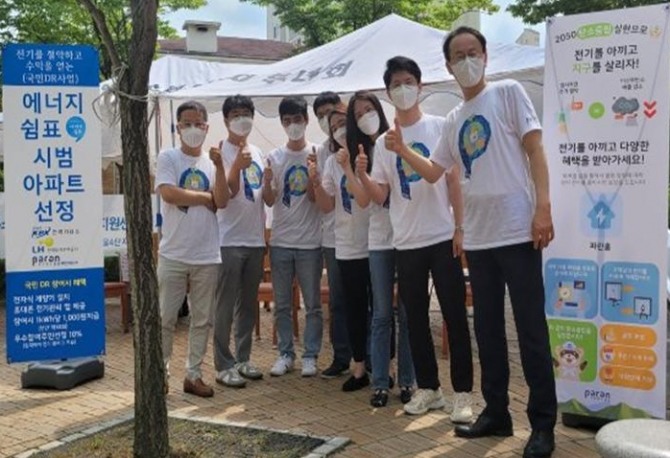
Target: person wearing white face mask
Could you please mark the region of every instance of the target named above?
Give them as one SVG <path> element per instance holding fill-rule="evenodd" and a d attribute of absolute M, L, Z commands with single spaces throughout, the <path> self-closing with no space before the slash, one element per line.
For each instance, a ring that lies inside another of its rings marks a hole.
<path fill-rule="evenodd" d="M 279 105 L 280 120 L 288 137 L 287 143 L 269 154 L 264 174 L 271 173 L 271 179 L 263 179 L 262 195 L 265 203 L 273 209 L 272 229 L 270 240 L 270 256 L 275 305 L 274 312 L 277 331 L 279 356 L 270 371 L 271 376 L 281 376 L 293 370 L 296 356 L 293 341 L 292 306 L 292 282 L 297 278 L 303 297 L 306 311 L 303 341 L 302 376 L 311 377 L 317 374 L 317 360 L 322 342 L 323 322 L 320 297 L 320 284 L 323 262 L 321 251 L 321 220 L 319 211 L 314 202 L 314 191 L 309 182 L 308 171 L 308 158 L 314 161 L 316 147 L 305 140 L 305 131 L 308 120 L 306 100 L 301 95 L 283 98 Z"/>
<path fill-rule="evenodd" d="M 393 233 L 389 211 L 389 199 L 381 205 L 373 202 L 370 206 L 370 219 L 368 239 L 372 302 L 372 314 L 370 334 L 370 345 L 373 393 L 369 403 L 374 407 L 382 407 L 387 404 L 389 392 L 394 384 L 391 366 L 396 353 L 395 323 L 398 322 L 397 354 L 398 358 L 397 371 L 401 402 L 406 403 L 410 401 L 415 380 L 409 340 L 405 307 L 400 300 L 394 308 L 394 286 L 396 274 L 395 259 L 392 242 Z M 377 139 L 390 128 L 378 98 L 372 93 L 361 91 L 354 94 L 350 100 L 347 119 L 348 148 L 357 152 L 355 159 L 355 169 L 358 176 L 370 172 L 370 168 L 375 159 L 374 146 Z M 362 204 L 368 205 L 370 199 L 368 195 Z M 397 321 L 393 318 L 397 311 Z"/>
<path fill-rule="evenodd" d="M 224 164 L 228 172 L 228 185 L 231 197 L 226 208 L 218 211 L 219 234 L 222 263 L 220 268 L 215 312 L 214 335 L 214 365 L 217 373 L 216 381 L 226 386 L 241 388 L 246 385 L 245 379 L 256 380 L 263 378 L 263 374 L 250 360 L 256 315 L 258 290 L 263 272 L 263 258 L 265 247 L 265 211 L 261 192 L 263 157 L 259 148 L 248 143 L 247 139 L 253 127 L 254 105 L 248 96 L 236 95 L 225 100 L 222 107 L 224 123 L 228 131 L 228 137 L 220 143 Z M 235 324 L 235 355 L 231 352 L 230 343 L 234 320 Z"/>
<path fill-rule="evenodd" d="M 459 437 L 509 436 L 513 434 L 508 395 L 509 375 L 507 344 L 505 337 L 505 285 L 509 289 L 519 340 L 521 362 L 529 388 L 528 415 L 532 432 L 522 455 L 527 458 L 550 457 L 555 447 L 553 430 L 557 419 L 557 403 L 548 330 L 544 308 L 545 295 L 542 274 L 542 251 L 554 238 L 549 195 L 549 173 L 543 148 L 541 126 L 530 99 L 521 85 L 512 79 L 487 83 L 484 73 L 487 58 L 485 37 L 478 31 L 467 27 L 460 27 L 449 34 L 442 46 L 447 70 L 457 79 L 465 100 L 448 114 L 441 141 L 430 160 L 409 153 L 403 157 L 427 180 L 434 181 L 453 166 L 460 167 L 464 182 L 465 234 L 464 242 L 473 292 L 475 329 L 482 372 L 481 386 L 486 406 L 473 425 L 456 427 L 455 432 Z"/>
<path fill-rule="evenodd" d="M 201 366 L 207 346 L 221 258 L 219 250 L 218 229 L 216 214 L 217 209 L 226 207 L 229 199 L 229 192 L 225 174 L 225 168 L 219 148 L 211 147 L 208 156 L 203 154 L 202 147 L 208 131 L 206 108 L 197 102 L 185 102 L 177 108 L 178 133 L 181 141 L 181 148 L 163 151 L 158 155 L 155 188 L 162 198 L 163 221 L 157 272 L 162 329 L 162 347 L 167 369 L 171 355 L 174 329 L 182 301 L 190 284 L 190 320 L 186 378 L 183 384 L 184 392 L 203 397 L 211 397 L 214 393 L 213 388 L 203 382 Z"/>
<path fill-rule="evenodd" d="M 351 352 L 347 330 L 345 302 L 341 276 L 335 255 L 335 212 L 322 213 L 322 238 L 321 245 L 326 269 L 329 292 L 328 302 L 330 321 L 329 335 L 333 351 L 333 361 L 327 368 L 321 371 L 321 377 L 327 379 L 336 378 L 348 372 L 351 359 Z M 325 140 L 318 146 L 316 152 L 318 171 L 322 173 L 322 169 L 328 159 L 333 153 L 332 143 L 329 135 L 330 127 L 328 123 L 329 114 L 342 102 L 338 94 L 330 91 L 325 91 L 318 95 L 313 102 L 313 111 L 319 122 L 319 126 L 326 136 Z"/>
<path fill-rule="evenodd" d="M 398 56 L 388 60 L 384 80 L 388 95 L 396 108 L 395 125 L 375 141 L 375 157 L 370 174 L 361 170 L 359 176 L 372 201 L 380 205 L 390 198 L 390 215 L 397 266 L 399 295 L 406 309 L 411 351 L 418 388 L 404 408 L 406 414 L 422 414 L 435 409 L 442 409 L 446 404 L 440 385 L 436 357 L 430 330 L 428 284 L 431 275 L 443 316 L 449 330 L 451 381 L 455 393 L 451 418 L 452 422 L 469 422 L 472 416 L 471 397 L 473 382 L 472 352 L 465 306 L 465 284 L 460 258 L 462 239 L 462 210 L 458 178 L 451 173 L 443 174 L 435 185 L 423 180 L 404 159 L 405 153 L 430 157 L 437 146 L 445 119 L 421 113 L 418 100 L 421 89 L 421 72 L 416 62 L 406 57 Z M 453 216 L 449 207 L 453 205 Z"/>
<path fill-rule="evenodd" d="M 352 374 L 342 385 L 343 391 L 348 392 L 359 390 L 369 385 L 369 379 L 366 369 L 368 330 L 368 312 L 370 301 L 370 281 L 368 257 L 368 242 L 369 210 L 360 204 L 360 199 L 364 199 L 365 193 L 353 172 L 353 161 L 346 146 L 347 142 L 346 126 L 347 118 L 346 106 L 340 104 L 328 116 L 330 127 L 332 148 L 337 152 L 328 158 L 320 174 L 317 163 L 312 161 L 309 168 L 310 179 L 314 186 L 316 203 L 323 212 L 329 213 L 335 211 L 336 256 L 343 283 L 346 300 L 346 320 L 350 346 L 354 360 Z"/>

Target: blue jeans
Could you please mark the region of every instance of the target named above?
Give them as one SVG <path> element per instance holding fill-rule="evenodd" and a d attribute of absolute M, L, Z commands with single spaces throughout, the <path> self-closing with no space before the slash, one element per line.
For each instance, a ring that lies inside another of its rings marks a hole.
<path fill-rule="evenodd" d="M 372 384 L 374 389 L 389 389 L 389 367 L 391 355 L 392 335 L 395 327 L 393 300 L 393 288 L 395 276 L 395 256 L 393 250 L 369 251 L 370 270 L 373 302 L 373 313 L 371 325 L 371 342 Z M 414 385 L 415 377 L 409 341 L 406 313 L 403 304 L 399 303 L 397 308 L 399 329 L 398 338 L 398 384 L 402 387 L 410 387 Z"/>
<path fill-rule="evenodd" d="M 333 349 L 333 361 L 337 366 L 348 367 L 352 356 L 349 344 L 346 317 L 346 302 L 343 289 L 341 274 L 335 256 L 335 248 L 322 247 L 323 255 L 325 261 L 327 273 L 329 292 L 330 324 L 330 338 Z"/>
<path fill-rule="evenodd" d="M 292 310 L 292 291 L 294 278 L 297 278 L 304 302 L 306 313 L 303 337 L 304 358 L 317 358 L 321 348 L 323 329 L 323 320 L 320 299 L 320 281 L 322 272 L 323 262 L 320 248 L 312 249 L 295 249 L 279 247 L 271 247 L 270 252 L 272 279 L 275 303 L 274 314 L 278 338 L 278 347 L 280 355 L 285 355 L 295 359 L 293 339 Z"/>

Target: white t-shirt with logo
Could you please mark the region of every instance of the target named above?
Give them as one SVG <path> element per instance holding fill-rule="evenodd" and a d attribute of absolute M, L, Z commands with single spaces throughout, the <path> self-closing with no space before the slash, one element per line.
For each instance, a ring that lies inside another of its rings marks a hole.
<path fill-rule="evenodd" d="M 389 250 L 393 248 L 393 231 L 391 223 L 389 210 L 390 206 L 390 193 L 383 205 L 379 205 L 372 201 L 369 206 L 370 210 L 370 220 L 368 244 L 370 251 L 378 251 Z M 371 155 L 373 164 L 375 159 L 374 154 L 374 146 L 371 151 Z"/>
<path fill-rule="evenodd" d="M 239 181 L 240 185 L 238 193 L 230 199 L 226 208 L 218 210 L 217 217 L 219 223 L 220 241 L 220 247 L 264 247 L 265 210 L 262 195 L 262 186 L 263 156 L 259 148 L 253 145 L 248 145 L 252 160 L 251 166 L 240 171 Z M 222 156 L 226 171 L 230 171 L 238 153 L 239 147 L 226 140 L 222 142 Z"/>
<path fill-rule="evenodd" d="M 313 249 L 321 247 L 321 213 L 315 203 L 310 201 L 307 195 L 308 183 L 307 157 L 312 151 L 312 144 L 308 143 L 304 149 L 299 151 L 290 150 L 285 145 L 271 152 L 268 158 L 272 164 L 273 176 L 272 188 L 278 192 L 272 209 L 273 213 L 272 228 L 270 244 L 276 247 L 304 249 Z"/>
<path fill-rule="evenodd" d="M 512 79 L 488 83 L 480 94 L 474 98 L 457 106 L 448 114 L 441 143 L 432 160 L 446 169 L 456 162 L 461 167 L 464 201 L 464 248 L 470 250 L 485 249 L 532 241 L 531 226 L 534 209 L 534 194 L 527 155 L 522 146 L 522 139 L 528 132 L 541 129 L 541 125 L 531 102 L 522 86 Z"/>
<path fill-rule="evenodd" d="M 342 260 L 348 260 L 363 259 L 368 257 L 368 235 L 370 219 L 369 207 L 365 208 L 359 207 L 353 195 L 348 189 L 346 176 L 341 166 L 337 163 L 335 155 L 331 155 L 326 161 L 322 177 L 322 186 L 327 193 L 335 198 L 335 213 L 336 258 Z"/>
<path fill-rule="evenodd" d="M 335 212 L 331 212 L 322 214 L 322 246 L 328 248 L 335 248 Z M 317 162 L 319 173 L 323 174 L 323 168 L 327 160 L 333 153 L 330 149 L 330 140 L 326 139 L 321 145 L 317 147 Z"/>
<path fill-rule="evenodd" d="M 219 229 L 215 213 L 204 206 L 178 207 L 161 200 L 163 218 L 162 235 L 159 247 L 159 254 L 169 260 L 198 265 L 221 263 L 219 244 Z M 210 191 L 214 190 L 216 168 L 205 152 L 196 157 L 185 154 L 179 148 L 162 151 L 158 156 L 157 163 L 155 189 L 158 193 L 161 185 L 170 185 L 185 189 L 200 191 Z"/>
<path fill-rule="evenodd" d="M 385 135 L 378 137 L 375 146 L 375 157 L 370 178 L 381 184 L 388 184 L 390 188 L 390 217 L 393 230 L 393 247 L 400 250 L 416 249 L 432 245 L 452 239 L 454 232 L 454 221 L 450 209 L 446 181 L 442 178 L 433 185 L 422 178 L 403 160 L 394 152 L 387 150 L 384 143 Z M 423 113 L 421 118 L 413 125 L 402 128 L 403 140 L 412 150 L 430 158 L 438 143 L 444 124 L 444 118 Z"/>

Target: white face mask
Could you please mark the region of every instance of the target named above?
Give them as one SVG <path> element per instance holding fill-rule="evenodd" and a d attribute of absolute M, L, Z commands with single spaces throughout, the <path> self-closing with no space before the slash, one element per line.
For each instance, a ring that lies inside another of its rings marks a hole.
<path fill-rule="evenodd" d="M 182 142 L 187 146 L 191 148 L 197 148 L 201 146 L 204 142 L 206 135 L 205 131 L 197 127 L 191 127 L 180 130 Z"/>
<path fill-rule="evenodd" d="M 466 57 L 466 58 L 451 66 L 453 74 L 460 86 L 466 88 L 470 88 L 478 84 L 481 80 L 484 74 L 484 69 L 485 65 L 483 57 Z"/>
<path fill-rule="evenodd" d="M 418 86 L 408 85 L 403 84 L 390 91 L 390 97 L 395 107 L 401 110 L 407 110 L 413 107 L 417 103 L 419 90 Z"/>
<path fill-rule="evenodd" d="M 244 116 L 246 117 L 237 117 L 230 121 L 229 126 L 229 130 L 236 135 L 244 137 L 248 135 L 251 131 L 253 126 L 253 119 L 250 117 Z"/>
<path fill-rule="evenodd" d="M 329 129 L 328 116 L 324 116 L 320 118 L 319 118 L 318 122 L 321 129 L 326 136 L 330 135 L 329 134 Z"/>
<path fill-rule="evenodd" d="M 379 130 L 380 122 L 379 114 L 375 111 L 369 111 L 359 118 L 357 124 L 361 131 L 366 135 L 371 136 L 377 134 Z"/>
<path fill-rule="evenodd" d="M 333 139 L 342 147 L 346 147 L 346 127 L 343 126 L 334 131 L 333 135 Z"/>
<path fill-rule="evenodd" d="M 306 124 L 301 124 L 293 123 L 288 126 L 284 128 L 285 131 L 290 140 L 297 141 L 303 138 L 305 133 Z"/>

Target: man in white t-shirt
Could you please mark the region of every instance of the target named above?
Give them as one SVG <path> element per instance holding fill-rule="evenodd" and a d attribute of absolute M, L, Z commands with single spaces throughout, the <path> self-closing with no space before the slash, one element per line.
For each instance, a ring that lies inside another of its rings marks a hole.
<path fill-rule="evenodd" d="M 477 30 L 462 26 L 449 34 L 443 48 L 448 70 L 455 77 L 463 92 L 464 101 L 449 113 L 440 144 L 429 160 L 413 155 L 402 155 L 426 180 L 435 181 L 449 168 L 459 165 L 464 182 L 465 220 L 464 241 L 473 293 L 475 328 L 482 371 L 481 385 L 486 407 L 473 425 L 456 427 L 455 433 L 460 437 L 511 436 L 513 432 L 508 406 L 509 365 L 505 329 L 505 284 L 509 289 L 518 335 L 522 366 L 530 390 L 527 413 L 533 431 L 524 451 L 524 457 L 549 457 L 553 450 L 557 405 L 548 332 L 544 310 L 544 291 L 542 273 L 542 250 L 554 238 L 550 206 L 548 169 L 542 143 L 541 126 L 531 102 L 520 83 L 510 80 L 487 82 L 483 74 L 487 59 L 485 37 Z"/>
<path fill-rule="evenodd" d="M 322 213 L 322 249 L 326 268 L 329 291 L 329 299 L 330 337 L 333 353 L 333 361 L 329 367 L 321 371 L 321 378 L 330 379 L 348 373 L 352 355 L 348 339 L 348 333 L 346 319 L 346 306 L 341 275 L 335 255 L 335 212 Z M 329 131 L 328 118 L 330 114 L 341 102 L 340 96 L 329 90 L 318 95 L 313 102 L 313 109 L 322 131 L 326 136 L 326 140 L 317 147 L 316 155 L 321 174 L 327 158 L 333 154 L 329 137 Z"/>
<path fill-rule="evenodd" d="M 272 208 L 273 214 L 270 248 L 271 271 L 275 302 L 274 314 L 277 331 L 279 356 L 269 373 L 273 376 L 281 376 L 293 370 L 295 358 L 292 317 L 293 283 L 296 277 L 305 303 L 305 327 L 303 338 L 302 376 L 309 377 L 317 375 L 317 361 L 322 342 L 323 323 L 320 296 L 320 282 L 323 265 L 321 250 L 321 215 L 314 201 L 314 189 L 309 184 L 307 164 L 308 156 L 315 155 L 315 146 L 305 140 L 305 132 L 308 119 L 306 100 L 298 95 L 282 99 L 279 106 L 280 121 L 288 137 L 287 143 L 269 154 L 264 172 L 262 193 L 265 203 Z"/>
<path fill-rule="evenodd" d="M 197 102 L 185 102 L 177 108 L 177 129 L 181 144 L 180 148 L 163 151 L 158 155 L 155 188 L 162 200 L 163 221 L 157 272 L 159 291 L 159 301 L 162 323 L 162 345 L 165 362 L 167 368 L 172 353 L 173 335 L 180 308 L 188 286 L 191 307 L 186 375 L 183 386 L 184 392 L 203 397 L 211 397 L 214 393 L 213 388 L 203 382 L 201 367 L 208 341 L 220 261 L 218 226 L 215 211 L 226 206 L 229 198 L 224 166 L 219 148 L 210 148 L 208 156 L 203 154 L 202 148 L 208 129 L 206 108 Z"/>
<path fill-rule="evenodd" d="M 256 146 L 246 143 L 252 129 L 255 110 L 252 100 L 248 96 L 236 95 L 225 100 L 222 109 L 225 124 L 229 135 L 221 144 L 224 167 L 228 170 L 228 185 L 231 197 L 226 208 L 218 211 L 219 232 L 222 261 L 217 289 L 217 301 L 215 309 L 214 338 L 214 360 L 218 383 L 231 387 L 241 388 L 246 385 L 245 379 L 256 380 L 263 378 L 263 374 L 250 360 L 254 328 L 258 304 L 258 290 L 263 272 L 263 257 L 265 250 L 265 211 L 261 192 L 263 157 L 261 152 Z M 235 355 L 231 352 L 230 342 L 233 325 L 235 323 Z"/>
<path fill-rule="evenodd" d="M 360 173 L 359 178 L 373 201 L 381 206 L 390 194 L 390 217 L 393 230 L 393 244 L 396 254 L 399 294 L 406 309 L 411 351 L 416 375 L 417 389 L 410 402 L 403 406 L 407 414 L 422 414 L 430 410 L 443 408 L 446 404 L 441 389 L 429 318 L 429 275 L 432 276 L 442 313 L 449 330 L 451 381 L 455 393 L 451 420 L 456 423 L 470 421 L 472 416 L 471 397 L 473 378 L 471 344 L 465 306 L 465 284 L 460 258 L 462 235 L 460 199 L 451 199 L 459 196 L 458 181 L 443 173 L 437 184 L 433 185 L 422 179 L 399 155 L 406 149 L 430 158 L 437 146 L 444 123 L 444 118 L 423 114 L 419 106 L 419 96 L 421 89 L 421 71 L 415 61 L 406 57 L 398 56 L 388 60 L 384 78 L 387 93 L 396 108 L 395 126 L 377 139 L 371 175 Z M 450 210 L 450 199 L 454 206 L 454 216 Z"/>

